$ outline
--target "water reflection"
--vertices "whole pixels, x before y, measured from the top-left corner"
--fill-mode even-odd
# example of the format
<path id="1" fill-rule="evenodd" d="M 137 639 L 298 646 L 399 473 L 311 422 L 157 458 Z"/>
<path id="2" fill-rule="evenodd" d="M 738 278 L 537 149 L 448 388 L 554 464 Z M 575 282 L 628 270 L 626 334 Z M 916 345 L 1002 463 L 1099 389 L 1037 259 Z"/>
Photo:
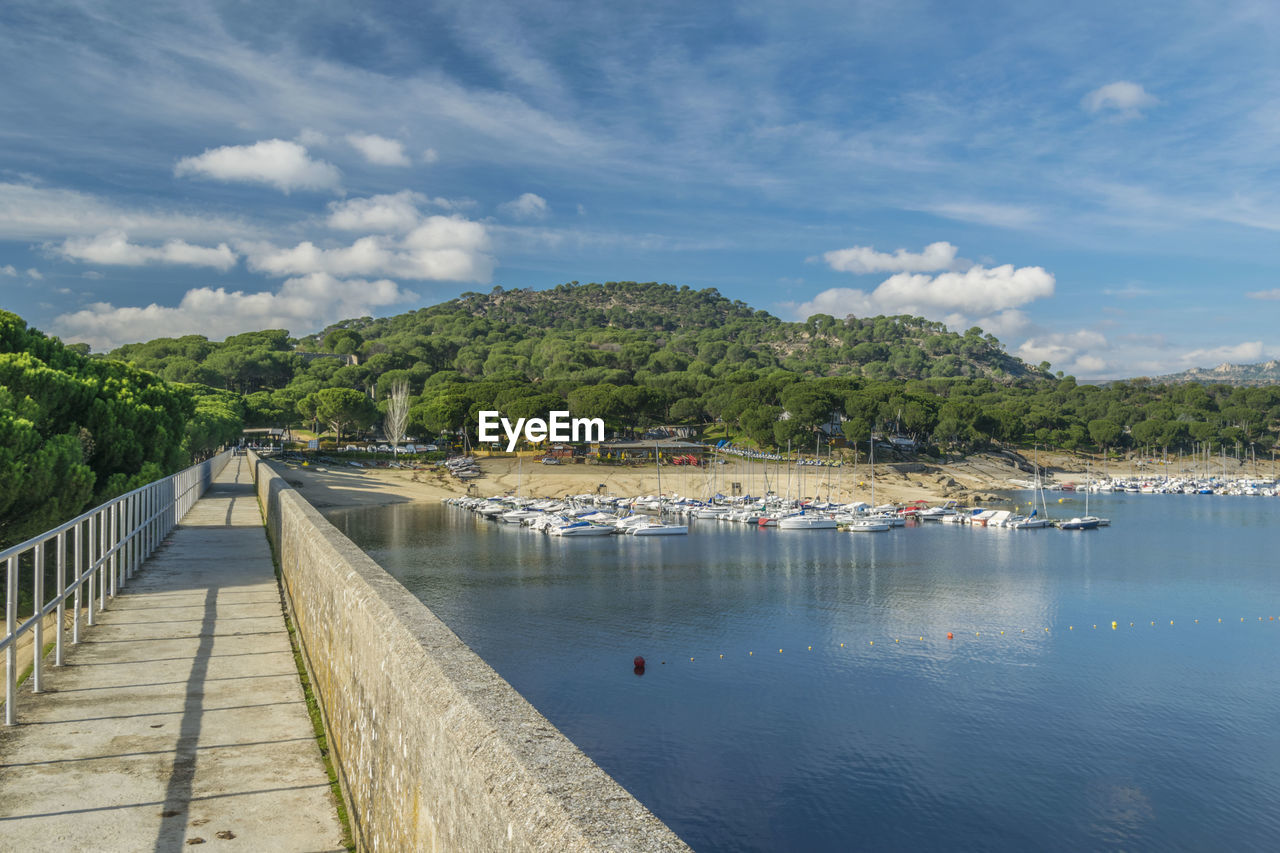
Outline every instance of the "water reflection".
<path id="1" fill-rule="evenodd" d="M 978 530 L 931 524 L 874 535 L 770 530 L 707 521 L 685 537 L 563 539 L 538 535 L 447 508 L 406 504 L 328 514 L 584 750 L 699 850 L 816 850 L 938 848 L 1026 849 L 1259 847 L 1280 828 L 1280 739 L 1268 716 L 1280 693 L 1274 657 L 1277 623 L 1255 621 L 1280 610 L 1272 556 L 1277 502 L 1264 499 L 1120 496 L 1097 503 L 1116 526 L 1092 532 Z M 635 655 L 647 658 L 644 678 L 632 673 Z"/>

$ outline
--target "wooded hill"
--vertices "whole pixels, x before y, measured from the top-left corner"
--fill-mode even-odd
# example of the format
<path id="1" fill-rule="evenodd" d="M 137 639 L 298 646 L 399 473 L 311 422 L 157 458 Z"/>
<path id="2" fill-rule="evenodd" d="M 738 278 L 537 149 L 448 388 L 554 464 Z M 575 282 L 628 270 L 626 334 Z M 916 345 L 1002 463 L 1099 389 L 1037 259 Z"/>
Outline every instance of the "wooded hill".
<path id="1" fill-rule="evenodd" d="M 997 442 L 1074 449 L 1149 446 L 1172 451 L 1224 446 L 1271 450 L 1280 420 L 1280 387 L 1234 388 L 1222 385 L 1167 385 L 1140 379 L 1098 387 L 1048 375 L 1048 364 L 1031 367 L 1006 353 L 995 338 L 974 327 L 961 335 L 915 316 L 836 319 L 822 315 L 791 324 L 711 291 L 649 283 L 566 284 L 546 291 L 492 289 L 393 317 L 350 319 L 295 342 L 281 329 L 247 333 L 216 343 L 196 335 L 126 346 L 109 354 L 177 382 L 200 383 L 223 402 L 238 401 L 246 426 L 331 425 L 358 429 L 377 421 L 391 385 L 404 380 L 412 394 L 409 431 L 422 438 L 466 428 L 473 436 L 479 409 L 497 409 L 515 419 L 567 408 L 577 417 L 603 417 L 611 430 L 628 432 L 659 424 L 713 425 L 718 434 L 764 446 L 812 446 L 823 427 L 856 442 L 876 431 L 907 433 L 928 447 L 964 450 Z"/>
<path id="2" fill-rule="evenodd" d="M 1005 352 L 997 339 L 975 327 L 960 336 L 941 324 L 910 316 L 838 319 L 821 313 L 802 323 L 790 323 L 719 294 L 715 289 L 697 290 L 665 284 L 625 282 L 580 285 L 575 282 L 544 291 L 495 289 L 488 294 L 468 293 L 453 301 L 388 318 L 347 320 L 301 340 L 301 348 L 320 350 L 338 345 L 345 330 L 357 333 L 364 349 L 370 353 L 419 351 L 438 370 L 448 365 L 468 378 L 516 371 L 535 381 L 588 367 L 661 373 L 693 369 L 713 376 L 742 369 L 780 368 L 807 376 L 861 376 L 875 380 L 963 377 L 986 377 L 1003 383 L 1047 377 L 1048 364 L 1033 368 Z"/>

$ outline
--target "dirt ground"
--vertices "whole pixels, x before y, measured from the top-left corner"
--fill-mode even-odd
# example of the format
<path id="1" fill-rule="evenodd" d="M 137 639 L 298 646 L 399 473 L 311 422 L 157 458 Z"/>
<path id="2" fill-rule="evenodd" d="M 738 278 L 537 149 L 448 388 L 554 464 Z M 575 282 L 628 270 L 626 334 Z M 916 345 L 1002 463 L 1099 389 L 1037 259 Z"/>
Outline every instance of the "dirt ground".
<path id="1" fill-rule="evenodd" d="M 763 495 L 768 489 L 784 495 L 827 498 L 837 501 L 872 501 L 872 482 L 867 464 L 825 467 L 766 464 L 730 458 L 723 464 L 703 467 L 663 466 L 660 474 L 652 465 L 633 467 L 576 463 L 547 466 L 530 459 L 478 457 L 482 476 L 468 483 L 455 479 L 440 468 L 425 470 L 374 469 L 318 464 L 276 463 L 283 476 L 317 507 L 432 501 L 467 494 L 486 496 L 509 494 L 552 497 L 600 492 L 622 495 L 662 494 L 704 498 L 716 493 L 733 494 L 736 482 L 740 494 Z M 1004 499 L 1000 493 L 1032 480 L 1032 458 L 1010 453 L 982 453 L 940 464 L 928 462 L 876 462 L 875 503 L 958 500 L 962 503 L 994 503 Z M 1136 476 L 1163 471 L 1133 461 L 1103 465 L 1099 459 L 1056 453 L 1041 453 L 1037 462 L 1049 470 L 1050 482 L 1084 482 L 1087 476 Z"/>

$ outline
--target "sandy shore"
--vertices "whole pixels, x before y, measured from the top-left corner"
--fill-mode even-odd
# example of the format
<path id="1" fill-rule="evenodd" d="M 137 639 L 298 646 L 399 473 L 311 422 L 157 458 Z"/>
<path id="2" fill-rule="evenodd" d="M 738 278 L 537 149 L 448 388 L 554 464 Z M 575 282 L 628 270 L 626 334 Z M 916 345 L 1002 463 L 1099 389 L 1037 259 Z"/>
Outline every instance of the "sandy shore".
<path id="1" fill-rule="evenodd" d="M 600 492 L 622 495 L 659 494 L 659 473 L 651 466 L 627 467 L 579 463 L 545 466 L 526 458 L 521 465 L 508 457 L 478 458 L 483 477 L 464 484 L 441 469 L 414 471 L 275 462 L 283 475 L 316 507 L 372 505 L 413 501 L 433 501 L 466 494 L 482 496 L 513 494 L 553 497 Z M 715 493 L 733 494 L 736 482 L 741 494 L 760 495 L 767 491 L 844 501 L 872 499 L 868 465 L 834 467 L 786 466 L 734 460 L 705 468 L 664 466 L 661 473 L 661 493 L 703 498 Z M 924 462 L 876 463 L 875 496 L 876 503 L 957 500 L 963 503 L 993 503 L 1003 499 L 1000 493 L 1032 478 L 1030 460 L 1012 453 L 982 453 L 942 464 Z M 1087 457 L 1041 453 L 1039 461 L 1057 482 L 1084 482 Z M 1111 476 L 1134 476 L 1150 470 L 1134 463 L 1112 463 L 1105 468 Z M 1095 459 L 1088 464 L 1096 478 L 1104 467 Z"/>

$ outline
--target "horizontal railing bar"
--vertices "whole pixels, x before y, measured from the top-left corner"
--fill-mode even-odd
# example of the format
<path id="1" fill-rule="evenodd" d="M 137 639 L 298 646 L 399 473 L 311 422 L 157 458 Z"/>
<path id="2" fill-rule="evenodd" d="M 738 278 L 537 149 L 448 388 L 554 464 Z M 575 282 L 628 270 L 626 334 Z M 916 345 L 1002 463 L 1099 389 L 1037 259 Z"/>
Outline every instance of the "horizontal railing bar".
<path id="1" fill-rule="evenodd" d="M 217 456 L 177 473 L 153 482 L 113 498 L 58 526 L 0 552 L 0 561 L 24 553 L 85 521 L 94 515 L 128 498 L 159 486 L 192 470 L 215 460 Z M 174 502 L 183 497 L 199 485 L 198 480 L 174 495 Z"/>

